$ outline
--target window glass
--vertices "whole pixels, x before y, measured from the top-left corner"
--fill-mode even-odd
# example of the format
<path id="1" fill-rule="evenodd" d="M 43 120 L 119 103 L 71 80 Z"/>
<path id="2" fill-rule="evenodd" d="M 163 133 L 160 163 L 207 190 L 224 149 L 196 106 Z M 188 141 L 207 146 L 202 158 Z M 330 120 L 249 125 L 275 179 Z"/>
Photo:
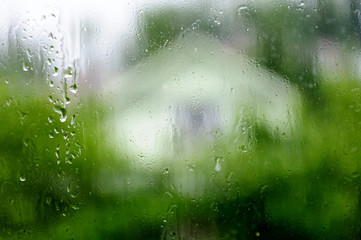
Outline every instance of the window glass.
<path id="1" fill-rule="evenodd" d="M 20 0 L 3 4 L 0 13 L 0 239 L 302 239 L 360 239 L 361 129 L 361 3 L 357 1 L 250 0 L 198 1 L 194 0 L 150 1 L 30 1 Z"/>

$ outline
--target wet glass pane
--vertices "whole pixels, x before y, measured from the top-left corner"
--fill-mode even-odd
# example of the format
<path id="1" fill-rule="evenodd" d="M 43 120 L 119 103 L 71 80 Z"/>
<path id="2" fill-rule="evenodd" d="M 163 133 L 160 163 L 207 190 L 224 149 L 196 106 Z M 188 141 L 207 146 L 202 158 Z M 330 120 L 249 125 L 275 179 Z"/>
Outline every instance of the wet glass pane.
<path id="1" fill-rule="evenodd" d="M 359 239 L 361 227 L 360 191 L 361 181 L 361 2 L 356 0 L 338 1 L 334 0 L 218 1 L 175 0 L 171 1 L 67 1 L 57 2 L 20 0 L 4 3 L 0 9 L 0 239 Z"/>

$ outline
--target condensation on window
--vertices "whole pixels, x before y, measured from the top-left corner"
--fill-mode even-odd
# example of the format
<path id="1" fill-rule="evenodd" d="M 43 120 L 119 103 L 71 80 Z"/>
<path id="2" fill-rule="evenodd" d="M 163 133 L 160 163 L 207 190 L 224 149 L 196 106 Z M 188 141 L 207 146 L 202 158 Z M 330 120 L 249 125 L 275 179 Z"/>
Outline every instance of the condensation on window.
<path id="1" fill-rule="evenodd" d="M 0 239 L 169 239 L 356 239 L 360 238 L 360 170 L 359 157 L 361 129 L 360 97 L 361 73 L 361 5 L 359 1 L 316 0 L 192 1 L 97 1 L 16 1 L 3 4 L 0 13 Z"/>

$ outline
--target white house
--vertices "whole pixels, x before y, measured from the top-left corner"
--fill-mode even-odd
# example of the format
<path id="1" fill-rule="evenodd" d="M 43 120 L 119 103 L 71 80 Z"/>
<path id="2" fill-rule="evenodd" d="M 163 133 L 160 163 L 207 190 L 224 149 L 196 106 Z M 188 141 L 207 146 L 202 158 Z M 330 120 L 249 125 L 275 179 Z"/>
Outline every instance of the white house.
<path id="1" fill-rule="evenodd" d="M 226 143 L 227 151 L 238 151 L 240 145 L 247 144 L 249 131 L 253 122 L 258 122 L 271 134 L 279 133 L 286 137 L 292 134 L 296 124 L 300 101 L 299 92 L 285 80 L 256 64 L 240 53 L 225 46 L 214 37 L 198 33 L 184 32 L 177 40 L 146 59 L 128 72 L 116 78 L 105 89 L 108 100 L 113 109 L 109 115 L 108 122 L 113 126 L 110 134 L 119 147 L 126 155 L 135 168 L 144 168 L 158 171 L 165 168 L 174 170 L 175 179 L 187 179 L 188 187 L 182 187 L 185 192 L 193 192 L 206 181 L 202 175 L 202 171 L 208 169 L 221 172 L 223 159 L 219 157 L 220 151 L 216 149 L 217 143 Z M 195 172 L 193 180 L 187 172 Z M 197 166 L 206 166 L 202 169 L 197 169 Z"/>

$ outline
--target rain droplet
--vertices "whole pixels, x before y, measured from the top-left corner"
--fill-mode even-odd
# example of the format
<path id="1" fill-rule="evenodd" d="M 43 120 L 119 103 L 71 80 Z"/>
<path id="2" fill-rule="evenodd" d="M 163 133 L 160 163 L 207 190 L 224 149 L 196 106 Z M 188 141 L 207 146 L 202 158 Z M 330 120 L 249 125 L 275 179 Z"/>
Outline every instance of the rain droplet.
<path id="1" fill-rule="evenodd" d="M 74 204 L 70 206 L 73 208 L 71 209 L 78 210 L 79 210 L 79 206 Z"/>
<path id="2" fill-rule="evenodd" d="M 52 32 L 49 33 L 49 37 L 52 41 L 52 39 L 56 39 L 56 36 L 55 38 Z"/>
<path id="3" fill-rule="evenodd" d="M 191 172 L 195 171 L 194 170 L 194 166 L 195 165 L 192 164 L 188 165 L 188 170 Z"/>
<path id="4" fill-rule="evenodd" d="M 237 15 L 241 15 L 242 13 L 243 12 L 248 10 L 248 7 L 244 5 L 240 5 L 237 9 Z"/>
<path id="5" fill-rule="evenodd" d="M 77 89 L 78 89 L 76 84 L 72 84 L 70 87 L 70 91 L 75 94 L 77 93 Z"/>
<path id="6" fill-rule="evenodd" d="M 353 172 L 352 175 L 352 177 L 357 178 L 360 176 L 360 173 L 356 171 L 357 172 Z"/>
<path id="7" fill-rule="evenodd" d="M 71 197 L 74 198 L 76 198 L 78 196 L 78 192 L 74 191 L 76 192 L 71 193 Z"/>
<path id="8" fill-rule="evenodd" d="M 26 117 L 27 119 L 28 114 L 24 112 L 19 112 L 21 111 L 18 112 L 20 116 L 21 121 L 22 119 L 23 121 Z"/>
<path id="9" fill-rule="evenodd" d="M 28 63 L 24 62 L 22 67 L 23 71 L 27 72 L 29 69 L 29 67 Z"/>
<path id="10" fill-rule="evenodd" d="M 67 115 L 61 115 L 60 120 L 61 122 L 65 122 L 67 118 Z"/>
<path id="11" fill-rule="evenodd" d="M 66 104 L 68 104 L 72 101 L 71 100 L 69 97 L 65 97 Z"/>
<path id="12" fill-rule="evenodd" d="M 68 67 L 64 72 L 64 76 L 67 77 L 69 77 L 73 75 L 73 69 L 70 67 Z"/>
<path id="13" fill-rule="evenodd" d="M 19 179 L 21 182 L 25 182 L 26 180 L 25 176 L 23 175 L 21 175 Z"/>
<path id="14" fill-rule="evenodd" d="M 124 181 L 124 182 L 126 185 L 130 185 L 131 183 L 131 179 L 130 178 L 126 178 Z"/>
<path id="15" fill-rule="evenodd" d="M 215 171 L 217 171 L 217 172 L 221 171 L 222 167 L 221 166 L 220 161 L 224 159 L 221 157 L 216 157 L 215 161 L 216 163 L 215 167 Z"/>
<path id="16" fill-rule="evenodd" d="M 303 11 L 305 6 L 305 4 L 302 0 L 298 5 L 299 6 L 295 9 L 298 11 Z"/>
<path id="17" fill-rule="evenodd" d="M 221 23 L 216 16 L 215 18 L 214 16 L 213 21 L 216 25 L 220 25 Z"/>
<path id="18" fill-rule="evenodd" d="M 199 19 L 195 21 L 191 26 L 192 30 L 194 30 L 198 28 L 199 28 L 199 23 L 200 25 L 201 19 L 200 21 Z"/>
<path id="19" fill-rule="evenodd" d="M 9 97 L 6 101 L 6 105 L 9 106 L 10 106 L 12 101 L 14 101 L 10 98 Z"/>
<path id="20" fill-rule="evenodd" d="M 247 153 L 248 151 L 247 147 L 245 145 L 241 145 L 239 148 L 240 151 L 244 153 Z"/>
<path id="21" fill-rule="evenodd" d="M 76 115 L 73 115 L 71 118 L 71 125 L 74 125 L 76 119 Z"/>
<path id="22" fill-rule="evenodd" d="M 59 154 L 59 150 L 56 150 L 55 155 L 58 160 L 60 159 Z"/>
<path id="23" fill-rule="evenodd" d="M 52 75 L 55 76 L 57 76 L 59 71 L 60 70 L 56 67 L 54 67 L 54 71 Z"/>
<path id="24" fill-rule="evenodd" d="M 54 111 L 59 114 L 60 114 L 60 120 L 61 122 L 65 122 L 67 118 L 67 110 L 64 108 L 58 105 L 55 105 L 54 107 Z"/>

